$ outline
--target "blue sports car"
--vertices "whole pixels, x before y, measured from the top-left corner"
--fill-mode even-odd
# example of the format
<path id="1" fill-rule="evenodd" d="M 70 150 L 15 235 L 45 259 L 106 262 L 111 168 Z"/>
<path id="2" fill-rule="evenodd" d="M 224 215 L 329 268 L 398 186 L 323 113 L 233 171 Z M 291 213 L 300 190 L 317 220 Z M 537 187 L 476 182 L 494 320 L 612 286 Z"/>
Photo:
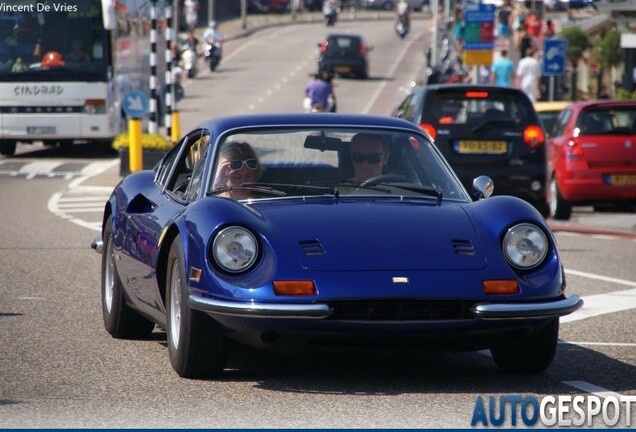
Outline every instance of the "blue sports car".
<path id="1" fill-rule="evenodd" d="M 503 370 L 514 373 L 536 373 L 545 370 L 554 360 L 560 317 L 579 309 L 583 302 L 576 294 L 565 296 L 566 280 L 555 241 L 542 216 L 528 203 L 512 196 L 491 196 L 493 185 L 489 177 L 477 177 L 469 194 L 438 150 L 422 129 L 400 118 L 318 113 L 231 116 L 212 119 L 184 136 L 154 169 L 128 175 L 116 186 L 104 209 L 102 234 L 91 246 L 102 254 L 102 299 L 104 327 L 114 338 L 147 338 L 156 326 L 165 329 L 170 362 L 181 377 L 209 377 L 223 373 L 231 341 L 263 348 L 297 351 L 307 349 L 364 349 L 491 350 L 494 361 Z"/>

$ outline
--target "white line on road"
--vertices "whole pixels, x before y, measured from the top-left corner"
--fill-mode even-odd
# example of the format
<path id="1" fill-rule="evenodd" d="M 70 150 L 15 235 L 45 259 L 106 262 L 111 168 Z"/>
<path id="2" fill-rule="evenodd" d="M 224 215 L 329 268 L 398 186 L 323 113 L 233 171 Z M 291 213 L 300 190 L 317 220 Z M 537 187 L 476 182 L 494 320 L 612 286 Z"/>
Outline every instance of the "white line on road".
<path id="1" fill-rule="evenodd" d="M 563 381 L 563 383 L 570 386 L 594 395 L 600 397 L 605 398 L 609 396 L 613 396 L 617 398 L 621 398 L 621 394 L 617 393 L 596 385 L 583 381 Z"/>
<path id="2" fill-rule="evenodd" d="M 636 347 L 636 343 L 623 343 L 601 342 L 592 342 L 570 341 L 563 341 L 559 343 L 562 343 L 575 345 L 588 346 L 598 346 L 621 347 Z"/>

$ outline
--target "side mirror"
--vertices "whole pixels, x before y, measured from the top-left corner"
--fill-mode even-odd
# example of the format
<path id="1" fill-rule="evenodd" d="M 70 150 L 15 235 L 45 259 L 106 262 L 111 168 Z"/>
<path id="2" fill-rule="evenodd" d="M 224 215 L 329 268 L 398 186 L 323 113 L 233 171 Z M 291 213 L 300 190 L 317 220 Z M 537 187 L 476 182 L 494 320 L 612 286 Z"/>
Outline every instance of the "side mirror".
<path id="1" fill-rule="evenodd" d="M 491 196 L 494 190 L 494 184 L 491 178 L 487 176 L 483 175 L 474 179 L 472 184 L 473 190 L 473 197 L 477 200 L 485 199 Z"/>
<path id="2" fill-rule="evenodd" d="M 366 45 L 366 49 L 368 53 L 369 52 L 373 50 L 374 48 L 373 44 L 370 44 Z"/>

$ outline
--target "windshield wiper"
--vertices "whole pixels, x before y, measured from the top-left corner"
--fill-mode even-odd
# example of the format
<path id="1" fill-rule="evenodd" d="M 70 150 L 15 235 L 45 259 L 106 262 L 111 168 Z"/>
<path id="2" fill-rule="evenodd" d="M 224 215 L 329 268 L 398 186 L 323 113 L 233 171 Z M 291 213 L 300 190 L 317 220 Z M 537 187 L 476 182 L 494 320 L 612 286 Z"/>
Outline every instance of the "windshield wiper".
<path id="1" fill-rule="evenodd" d="M 493 120 L 488 120 L 483 122 L 471 130 L 474 134 L 475 133 L 482 129 L 486 128 L 487 127 L 491 127 L 497 125 L 507 125 L 512 124 L 517 126 L 518 122 L 513 120 L 497 119 L 491 119 Z"/>
<path id="2" fill-rule="evenodd" d="M 392 186 L 413 192 L 420 193 L 424 195 L 432 196 L 437 198 L 438 202 L 442 202 L 441 201 L 443 197 L 441 190 L 434 188 L 426 186 L 415 185 L 399 184 L 392 184 Z"/>
<path id="3" fill-rule="evenodd" d="M 253 183 L 247 183 L 243 185 L 250 185 L 258 187 L 275 188 L 297 190 L 305 190 L 324 193 L 335 196 L 337 199 L 339 195 L 339 192 L 337 188 L 333 186 L 324 186 L 308 184 L 297 184 L 275 183 L 268 183 L 257 182 Z"/>
<path id="4" fill-rule="evenodd" d="M 273 188 L 260 185 L 257 185 L 253 183 L 245 183 L 238 186 L 230 187 L 224 187 L 213 190 L 206 193 L 206 196 L 211 196 L 230 191 L 236 191 L 238 190 L 245 191 L 245 190 L 259 193 L 268 194 L 276 196 L 284 196 L 288 195 L 284 192 Z"/>

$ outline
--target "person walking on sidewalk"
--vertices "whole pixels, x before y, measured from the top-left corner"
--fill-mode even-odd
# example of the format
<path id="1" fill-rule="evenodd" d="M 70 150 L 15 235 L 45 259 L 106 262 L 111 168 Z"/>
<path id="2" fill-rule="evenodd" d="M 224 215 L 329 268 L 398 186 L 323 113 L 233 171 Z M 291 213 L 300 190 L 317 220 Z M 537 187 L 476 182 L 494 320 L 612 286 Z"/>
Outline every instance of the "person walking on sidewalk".
<path id="1" fill-rule="evenodd" d="M 539 61 L 534 57 L 535 51 L 534 47 L 529 47 L 526 51 L 526 56 L 519 61 L 516 72 L 517 76 L 518 86 L 529 97 L 532 102 L 536 101 L 535 94 L 540 92 L 540 87 L 539 87 L 541 75 L 541 69 Z"/>
<path id="2" fill-rule="evenodd" d="M 490 83 L 494 85 L 510 87 L 513 86 L 515 77 L 515 68 L 513 62 L 508 57 L 508 50 L 501 50 L 501 57 L 496 61 L 494 63 L 491 69 L 490 78 Z"/>

